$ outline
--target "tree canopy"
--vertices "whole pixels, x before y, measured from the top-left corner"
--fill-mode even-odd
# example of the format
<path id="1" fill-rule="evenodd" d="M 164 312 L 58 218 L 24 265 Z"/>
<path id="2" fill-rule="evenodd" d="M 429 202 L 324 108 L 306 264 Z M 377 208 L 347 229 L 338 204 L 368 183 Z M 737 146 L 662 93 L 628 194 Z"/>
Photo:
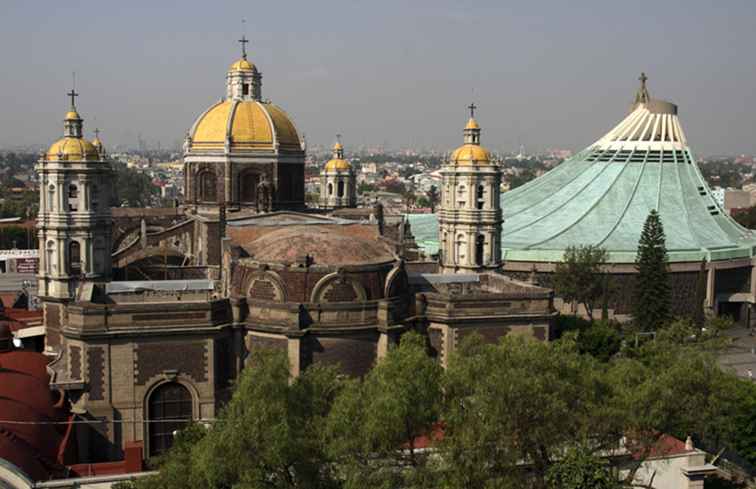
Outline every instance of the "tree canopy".
<path id="1" fill-rule="evenodd" d="M 583 305 L 591 321 L 594 317 L 594 311 L 599 301 L 607 295 L 608 279 L 602 268 L 608 257 L 607 251 L 600 247 L 591 245 L 571 246 L 566 249 L 562 261 L 556 265 L 553 281 L 556 293 L 566 301 L 573 302 Z"/>
<path id="2" fill-rule="evenodd" d="M 487 344 L 474 334 L 466 336 L 451 355 L 445 371 L 426 353 L 425 337 L 410 332 L 362 379 L 344 379 L 332 368 L 310 367 L 298 378 L 291 380 L 285 352 L 257 352 L 242 374 L 232 400 L 208 429 L 196 425 L 179 433 L 171 450 L 160 462 L 160 473 L 129 485 L 140 489 L 194 487 L 225 488 L 425 488 L 466 489 L 470 487 L 503 488 L 569 489 L 629 487 L 645 459 L 664 453 L 667 434 L 683 439 L 690 435 L 712 451 L 724 447 L 753 452 L 755 393 L 753 386 L 720 368 L 706 338 L 691 341 L 682 324 L 637 347 L 629 347 L 604 360 L 582 350 L 569 337 L 550 343 L 509 335 L 496 344 Z M 627 449 L 632 456 L 622 458 L 624 480 L 615 480 L 619 461 L 605 456 L 610 449 Z"/>

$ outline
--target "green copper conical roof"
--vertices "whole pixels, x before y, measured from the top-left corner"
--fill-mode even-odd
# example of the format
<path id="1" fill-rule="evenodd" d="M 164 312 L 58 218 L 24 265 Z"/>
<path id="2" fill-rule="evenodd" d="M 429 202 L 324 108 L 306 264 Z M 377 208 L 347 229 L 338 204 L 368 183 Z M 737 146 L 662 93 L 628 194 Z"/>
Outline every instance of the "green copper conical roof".
<path id="1" fill-rule="evenodd" d="M 598 245 L 608 249 L 611 263 L 630 263 L 634 261 L 643 223 L 652 208 L 659 212 L 665 230 L 670 261 L 722 260 L 753 255 L 756 244 L 756 235 L 739 225 L 718 206 L 696 164 L 683 132 L 675 104 L 648 98 L 646 91 L 645 97 L 638 97 L 629 115 L 597 142 L 528 184 L 503 194 L 501 200 L 504 217 L 502 236 L 502 254 L 505 261 L 551 262 L 560 261 L 565 249 L 572 245 Z M 415 215 L 408 217 L 418 244 L 430 253 L 438 250 L 437 222 L 433 215 Z"/>

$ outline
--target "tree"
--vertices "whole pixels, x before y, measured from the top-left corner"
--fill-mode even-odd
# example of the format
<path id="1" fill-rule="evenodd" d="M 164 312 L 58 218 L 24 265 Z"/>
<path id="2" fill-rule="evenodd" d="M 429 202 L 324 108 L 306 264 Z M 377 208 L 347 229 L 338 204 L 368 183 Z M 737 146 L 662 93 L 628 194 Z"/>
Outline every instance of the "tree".
<path id="1" fill-rule="evenodd" d="M 617 478 L 609 469 L 608 462 L 597 456 L 589 449 L 584 446 L 569 448 L 564 456 L 551 466 L 547 473 L 546 480 L 550 489 L 620 489 L 620 484 Z"/>
<path id="2" fill-rule="evenodd" d="M 111 205 L 117 207 L 121 206 L 126 207 L 149 207 L 153 205 L 153 200 L 158 198 L 160 194 L 159 188 L 153 184 L 151 179 L 147 174 L 128 168 L 126 164 L 118 162 L 113 162 L 113 191 L 111 195 Z"/>
<path id="3" fill-rule="evenodd" d="M 612 389 L 612 410 L 617 421 L 622 427 L 626 448 L 634 455 L 625 478 L 625 483 L 631 483 L 643 462 L 652 455 L 663 455 L 669 448 L 664 442 L 665 436 L 672 435 L 684 440 L 688 436 L 692 436 L 700 444 L 714 451 L 730 445 L 736 433 L 736 426 L 732 417 L 737 401 L 737 377 L 721 368 L 715 355 L 692 346 L 681 346 L 671 342 L 654 340 L 642 346 L 638 355 L 618 359 L 611 364 L 606 377 Z"/>
<path id="4" fill-rule="evenodd" d="M 633 310 L 633 316 L 639 327 L 645 330 L 657 330 L 670 320 L 671 294 L 667 270 L 667 256 L 664 232 L 660 217 L 656 210 L 651 210 L 644 224 L 639 243 L 636 258 L 636 268 L 638 272 L 634 293 Z"/>
<path id="5" fill-rule="evenodd" d="M 756 229 L 756 206 L 746 208 L 742 209 L 733 209 L 732 217 L 740 224 L 745 227 L 749 229 Z"/>
<path id="6" fill-rule="evenodd" d="M 740 380 L 737 384 L 736 395 L 737 397 L 736 408 L 733 413 L 734 433 L 732 446 L 737 453 L 748 461 L 751 465 L 756 465 L 756 383 L 749 380 Z"/>
<path id="7" fill-rule="evenodd" d="M 409 333 L 402 336 L 400 345 L 389 352 L 363 380 L 357 379 L 349 381 L 336 400 L 327 421 L 329 452 L 332 458 L 341 468 L 345 488 L 384 487 L 419 487 L 430 474 L 427 457 L 415 444 L 419 436 L 430 436 L 439 418 L 442 395 L 441 386 L 442 369 L 437 362 L 427 355 L 424 339 L 416 333 Z M 405 466 L 410 470 L 399 470 Z"/>
<path id="8" fill-rule="evenodd" d="M 191 446 L 177 441 L 177 448 L 171 450 L 162 462 L 159 475 L 140 480 L 135 484 L 138 489 L 174 489 L 190 487 L 202 487 L 221 489 L 233 487 L 248 488 L 332 488 L 333 481 L 325 453 L 321 427 L 341 384 L 333 368 L 312 367 L 295 380 L 290 379 L 287 355 L 278 351 L 261 350 L 255 352 L 250 365 L 243 371 L 232 399 L 204 436 L 193 438 Z"/>
<path id="9" fill-rule="evenodd" d="M 466 339 L 458 351 L 450 357 L 445 386 L 446 400 L 444 407 L 445 436 L 441 451 L 447 470 L 442 474 L 449 488 L 488 487 L 547 487 L 547 475 L 555 461 L 561 458 L 564 447 L 592 437 L 596 452 L 620 438 L 605 407 L 609 404 L 608 390 L 601 377 L 602 369 L 589 355 L 581 355 L 568 345 L 560 343 L 549 344 L 520 337 L 506 336 L 499 345 L 483 344 L 477 339 Z M 526 471 L 522 465 L 523 461 L 531 461 Z"/>
<path id="10" fill-rule="evenodd" d="M 487 345 L 466 339 L 450 358 L 445 385 L 446 396 L 442 415 L 445 423 L 445 437 L 441 447 L 443 487 L 535 487 L 589 487 L 592 482 L 610 483 L 603 474 L 600 460 L 610 450 L 620 448 L 620 444 L 631 453 L 625 485 L 631 484 L 644 461 L 669 449 L 665 437 L 674 435 L 683 440 L 690 434 L 703 446 L 717 448 L 732 445 L 737 427 L 731 415 L 735 412 L 747 413 L 746 404 L 739 412 L 735 409 L 745 396 L 738 393 L 736 377 L 720 368 L 715 356 L 698 348 L 661 341 L 648 342 L 635 356 L 615 357 L 605 364 L 577 351 L 574 342 L 560 340 L 550 344 L 508 336 L 498 345 Z"/>
<path id="11" fill-rule="evenodd" d="M 553 281 L 556 293 L 566 301 L 573 302 L 583 305 L 590 320 L 594 319 L 593 312 L 597 304 L 604 295 L 607 285 L 604 277 L 605 273 L 602 268 L 607 260 L 608 255 L 606 250 L 600 247 L 592 245 L 582 246 L 577 247 L 571 246 L 566 250 L 561 262 L 556 265 Z"/>
<path id="12" fill-rule="evenodd" d="M 435 213 L 435 209 L 440 199 L 437 187 L 435 185 L 431 185 L 431 186 L 427 192 L 426 195 L 429 205 L 431 209 L 431 213 Z"/>
<path id="13" fill-rule="evenodd" d="M 377 190 L 377 187 L 373 184 L 368 183 L 364 181 L 363 181 L 358 184 L 357 188 L 357 192 L 360 196 L 361 195 L 368 192 L 373 192 Z"/>

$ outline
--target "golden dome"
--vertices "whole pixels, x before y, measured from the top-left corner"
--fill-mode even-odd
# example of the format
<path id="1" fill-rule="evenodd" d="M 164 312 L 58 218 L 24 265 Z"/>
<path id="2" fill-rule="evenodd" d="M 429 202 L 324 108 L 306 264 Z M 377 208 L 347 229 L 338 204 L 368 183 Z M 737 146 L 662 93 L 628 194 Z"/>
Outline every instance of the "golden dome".
<path id="1" fill-rule="evenodd" d="M 301 145 L 296 128 L 286 113 L 274 104 L 250 100 L 227 100 L 215 104 L 198 118 L 190 132 L 191 140 L 190 151 L 205 151 L 224 150 L 227 135 L 230 139 L 230 151 L 236 151 L 275 150 L 277 145 L 279 150 L 301 151 Z"/>
<path id="2" fill-rule="evenodd" d="M 465 128 L 466 129 L 480 129 L 480 127 L 477 122 L 473 117 L 470 117 Z"/>
<path id="3" fill-rule="evenodd" d="M 323 170 L 327 172 L 338 171 L 347 171 L 351 169 L 351 164 L 347 160 L 343 159 L 330 159 L 326 164 Z"/>
<path id="4" fill-rule="evenodd" d="M 81 118 L 78 113 L 74 110 L 70 110 L 70 111 L 66 113 L 65 120 L 80 120 Z"/>
<path id="5" fill-rule="evenodd" d="M 476 144 L 464 144 L 455 150 L 452 154 L 450 160 L 455 163 L 463 165 L 484 164 L 490 164 L 490 153 L 484 148 Z"/>
<path id="6" fill-rule="evenodd" d="M 232 64 L 231 64 L 228 71 L 255 71 L 256 69 L 255 65 L 251 63 L 245 58 L 242 58 Z"/>
<path id="7" fill-rule="evenodd" d="M 68 161 L 95 160 L 99 160 L 99 152 L 97 148 L 94 144 L 83 138 L 69 137 L 64 137 L 51 145 L 47 153 L 47 161 Z"/>

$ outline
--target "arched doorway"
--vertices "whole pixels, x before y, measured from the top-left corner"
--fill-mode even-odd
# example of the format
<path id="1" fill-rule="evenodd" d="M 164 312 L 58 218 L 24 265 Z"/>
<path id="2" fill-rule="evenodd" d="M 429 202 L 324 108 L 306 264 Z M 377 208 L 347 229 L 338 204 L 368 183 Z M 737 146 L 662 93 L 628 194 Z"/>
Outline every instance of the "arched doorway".
<path id="1" fill-rule="evenodd" d="M 192 398 L 188 389 L 177 382 L 168 382 L 157 387 L 150 396 L 148 404 L 148 414 L 149 450 L 150 456 L 158 455 L 169 449 L 172 445 L 174 437 L 173 433 L 185 427 L 192 418 Z"/>

